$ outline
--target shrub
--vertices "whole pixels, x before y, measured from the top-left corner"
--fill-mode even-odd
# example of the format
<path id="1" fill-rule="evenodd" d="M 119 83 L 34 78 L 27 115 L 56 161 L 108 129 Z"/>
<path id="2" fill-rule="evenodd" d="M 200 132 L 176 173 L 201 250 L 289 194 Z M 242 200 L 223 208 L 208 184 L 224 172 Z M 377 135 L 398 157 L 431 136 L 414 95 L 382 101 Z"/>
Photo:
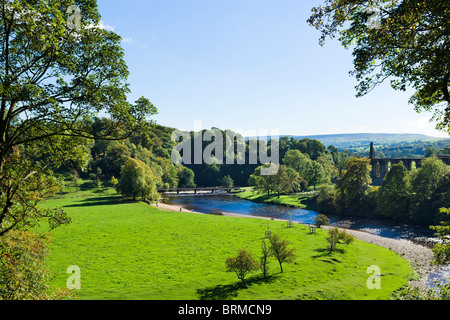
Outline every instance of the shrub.
<path id="1" fill-rule="evenodd" d="M 327 216 L 323 215 L 324 214 L 319 214 L 314 220 L 314 224 L 318 227 L 316 228 L 321 228 L 321 226 L 325 225 L 329 225 L 330 223 L 330 221 Z"/>
<path id="2" fill-rule="evenodd" d="M 227 272 L 235 272 L 237 277 L 242 281 L 244 288 L 248 288 L 246 283 L 245 278 L 250 272 L 258 270 L 259 267 L 257 262 L 248 251 L 241 249 L 237 256 L 227 258 L 226 263 Z"/>
<path id="3" fill-rule="evenodd" d="M 71 293 L 67 290 L 56 288 L 53 292 L 48 284 L 52 276 L 46 263 L 46 258 L 48 254 L 47 248 L 50 242 L 47 235 L 34 233 L 26 231 L 13 230 L 0 238 L 0 300 L 57 300 L 70 297 Z"/>
<path id="4" fill-rule="evenodd" d="M 328 234 L 327 240 L 329 244 L 328 248 L 330 253 L 336 250 L 336 247 L 338 243 L 350 244 L 355 240 L 354 236 L 348 233 L 344 230 L 338 229 L 340 228 L 334 227 L 336 228 L 333 228 L 328 231 L 329 235 Z"/>

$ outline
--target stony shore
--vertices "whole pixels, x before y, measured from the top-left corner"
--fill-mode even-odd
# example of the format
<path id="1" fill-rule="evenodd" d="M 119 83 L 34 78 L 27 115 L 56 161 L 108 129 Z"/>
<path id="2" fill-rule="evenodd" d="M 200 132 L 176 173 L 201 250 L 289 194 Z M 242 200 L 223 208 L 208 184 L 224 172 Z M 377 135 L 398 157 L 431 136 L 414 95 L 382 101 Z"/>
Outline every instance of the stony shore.
<path id="1" fill-rule="evenodd" d="M 410 262 L 412 266 L 419 276 L 419 280 L 411 281 L 411 286 L 420 288 L 422 290 L 427 289 L 426 278 L 428 273 L 438 270 L 429 263 L 433 260 L 433 254 L 431 249 L 408 240 L 392 239 L 379 236 L 367 232 L 350 229 L 346 229 L 346 231 L 354 235 L 357 239 L 383 247 L 395 252 Z M 201 213 L 185 209 L 178 206 L 165 204 L 165 203 L 152 204 L 158 208 L 165 211 L 188 212 L 202 214 Z M 223 212 L 222 215 L 226 216 L 263 219 L 272 220 L 272 218 L 255 216 L 244 215 L 240 214 Z M 283 221 L 285 220 L 273 219 L 279 221 Z"/>

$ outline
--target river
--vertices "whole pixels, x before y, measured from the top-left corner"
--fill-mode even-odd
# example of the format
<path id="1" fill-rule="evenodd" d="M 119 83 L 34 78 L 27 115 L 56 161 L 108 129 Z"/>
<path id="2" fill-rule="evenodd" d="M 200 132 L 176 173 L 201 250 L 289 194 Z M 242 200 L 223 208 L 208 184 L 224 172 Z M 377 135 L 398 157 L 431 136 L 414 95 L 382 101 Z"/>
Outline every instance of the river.
<path id="1" fill-rule="evenodd" d="M 311 210 L 253 202 L 241 199 L 228 194 L 188 195 L 165 196 L 166 203 L 179 206 L 189 210 L 193 210 L 199 212 L 212 214 L 226 212 L 288 220 L 292 213 L 292 220 L 299 223 L 312 224 L 314 219 L 319 213 L 315 211 Z M 424 244 L 429 244 L 434 242 L 434 232 L 425 226 L 407 224 L 389 221 L 365 218 L 333 215 L 327 215 L 332 225 L 340 227 L 364 231 L 384 237 L 396 239 L 405 239 Z"/>

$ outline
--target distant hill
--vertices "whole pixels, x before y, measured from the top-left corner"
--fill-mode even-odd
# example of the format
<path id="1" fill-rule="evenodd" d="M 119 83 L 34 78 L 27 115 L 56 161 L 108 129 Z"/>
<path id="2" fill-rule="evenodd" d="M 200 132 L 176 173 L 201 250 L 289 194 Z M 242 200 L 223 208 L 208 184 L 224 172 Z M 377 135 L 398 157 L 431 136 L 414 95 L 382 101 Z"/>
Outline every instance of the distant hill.
<path id="1" fill-rule="evenodd" d="M 299 136 L 287 136 L 289 137 L 293 137 L 300 140 L 307 138 L 321 141 L 325 146 L 333 145 L 339 149 L 343 149 L 367 146 L 372 142 L 376 145 L 388 145 L 401 143 L 424 142 L 433 142 L 443 140 L 448 140 L 450 143 L 450 139 L 438 138 L 420 134 L 401 134 L 379 133 L 359 133 L 357 134 L 343 134 L 321 135 Z"/>
<path id="2" fill-rule="evenodd" d="M 300 140 L 307 138 L 320 141 L 327 147 L 331 145 L 335 146 L 341 151 L 347 150 L 352 154 L 362 156 L 369 156 L 370 144 L 372 141 L 375 147 L 376 153 L 378 157 L 410 157 L 412 158 L 425 156 L 427 148 L 431 148 L 438 151 L 446 148 L 450 148 L 450 138 L 441 138 L 433 137 L 421 134 L 401 134 L 379 133 L 360 133 L 356 134 L 341 134 L 319 135 L 298 136 L 292 135 L 281 135 L 284 137 L 294 138 Z"/>
<path id="3" fill-rule="evenodd" d="M 342 151 L 347 150 L 353 154 L 361 156 L 369 156 L 370 144 L 373 141 L 375 147 L 376 153 L 378 157 L 389 157 L 393 158 L 398 157 L 425 157 L 428 148 L 438 151 L 450 147 L 450 138 L 438 138 L 420 134 L 400 134 L 378 133 L 363 133 L 359 134 L 346 134 L 324 135 L 298 136 L 289 136 L 300 140 L 307 138 L 321 141 L 326 147 L 333 145 Z"/>

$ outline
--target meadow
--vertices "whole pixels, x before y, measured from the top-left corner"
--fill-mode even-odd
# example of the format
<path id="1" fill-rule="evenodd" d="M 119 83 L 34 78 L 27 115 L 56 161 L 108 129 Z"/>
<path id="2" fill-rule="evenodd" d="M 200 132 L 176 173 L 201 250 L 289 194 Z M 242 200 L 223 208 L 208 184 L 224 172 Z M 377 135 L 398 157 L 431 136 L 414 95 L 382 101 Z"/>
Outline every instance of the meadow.
<path id="1" fill-rule="evenodd" d="M 246 188 L 241 190 L 235 190 L 234 195 L 239 198 L 255 202 L 277 205 L 295 207 L 303 209 L 314 209 L 315 192 L 310 188 L 309 193 L 299 194 L 283 194 L 278 196 L 277 194 L 260 194 L 253 191 L 252 188 Z"/>
<path id="2" fill-rule="evenodd" d="M 84 194 L 80 192 L 66 195 L 58 199 L 46 200 L 44 206 L 61 207 L 72 217 L 72 223 L 52 231 L 51 236 L 52 241 L 47 262 L 54 275 L 52 287 L 65 288 L 69 275 L 65 272 L 69 266 L 76 265 L 81 269 L 81 290 L 77 292 L 78 299 L 97 300 L 131 299 L 136 300 L 196 300 L 200 299 L 279 300 L 303 299 L 356 300 L 389 299 L 405 286 L 414 273 L 408 262 L 396 254 L 384 248 L 357 240 L 349 245 L 341 245 L 339 250 L 330 254 L 327 250 L 326 231 L 321 229 L 315 234 L 310 234 L 307 226 L 297 224 L 288 229 L 285 222 L 269 221 L 271 231 L 287 239 L 296 250 L 297 257 L 294 263 L 283 266 L 284 272 L 280 273 L 279 264 L 272 258 L 267 281 L 260 272 L 254 272 L 247 277 L 248 289 L 243 289 L 235 274 L 226 272 L 225 259 L 236 254 L 239 249 L 248 249 L 258 260 L 261 242 L 265 236 L 268 220 L 161 211 L 142 202 L 127 201 L 111 192 L 99 194 Z M 369 275 L 366 268 L 375 264 L 381 268 L 381 289 L 367 289 Z"/>

